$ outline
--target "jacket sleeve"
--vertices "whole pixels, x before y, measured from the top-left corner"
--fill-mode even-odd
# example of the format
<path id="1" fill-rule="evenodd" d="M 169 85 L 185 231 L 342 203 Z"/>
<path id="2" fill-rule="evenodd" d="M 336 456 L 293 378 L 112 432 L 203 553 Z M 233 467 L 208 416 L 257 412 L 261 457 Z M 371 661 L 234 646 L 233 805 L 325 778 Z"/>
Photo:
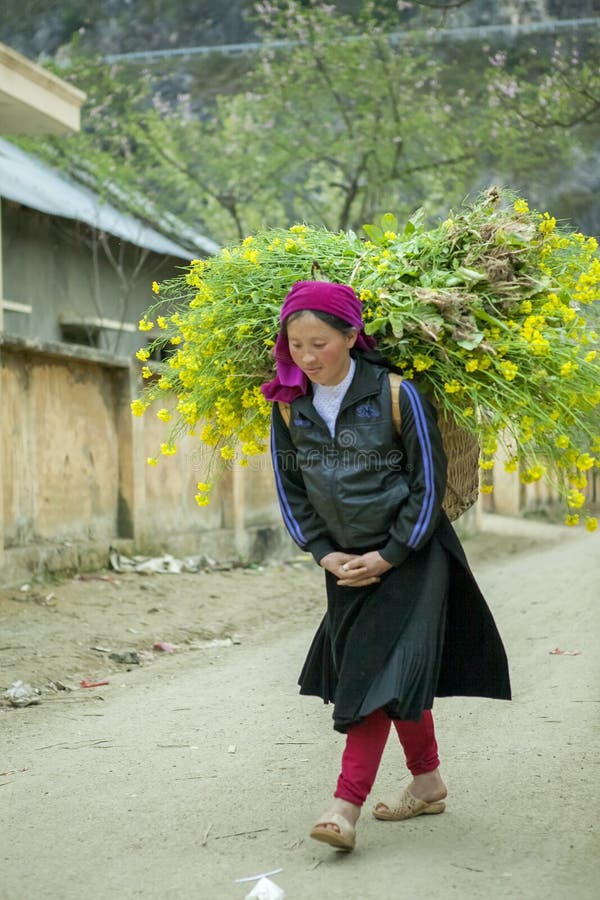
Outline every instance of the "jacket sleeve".
<path id="1" fill-rule="evenodd" d="M 412 382 L 403 380 L 400 389 L 401 441 L 404 454 L 403 471 L 410 488 L 410 495 L 401 506 L 391 528 L 388 542 L 379 552 L 383 558 L 394 566 L 400 565 L 412 550 L 418 550 L 428 541 L 438 524 L 442 511 L 442 503 L 445 491 L 447 462 L 437 421 L 435 407 L 422 396 Z"/>
<path id="2" fill-rule="evenodd" d="M 274 402 L 271 425 L 271 452 L 277 492 L 282 518 L 291 537 L 302 550 L 310 552 L 318 564 L 325 555 L 337 549 L 328 535 L 325 523 L 313 508 L 308 498 L 302 474 L 298 464 L 296 449 L 292 441 L 289 430 L 276 403 Z"/>

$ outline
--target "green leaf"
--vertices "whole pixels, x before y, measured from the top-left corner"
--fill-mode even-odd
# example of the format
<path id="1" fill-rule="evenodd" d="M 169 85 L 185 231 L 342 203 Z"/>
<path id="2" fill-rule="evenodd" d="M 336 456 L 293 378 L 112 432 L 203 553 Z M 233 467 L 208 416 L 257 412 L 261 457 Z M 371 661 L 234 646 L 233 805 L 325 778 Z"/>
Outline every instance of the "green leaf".
<path id="1" fill-rule="evenodd" d="M 372 224 L 363 224 L 363 229 L 371 241 L 376 244 L 381 244 L 384 239 L 384 235 L 383 231 L 379 226 Z"/>
<path id="2" fill-rule="evenodd" d="M 484 334 L 479 332 L 475 332 L 470 338 L 457 340 L 456 343 L 461 347 L 467 350 L 472 350 L 476 348 L 481 342 L 484 338 Z"/>
<path id="3" fill-rule="evenodd" d="M 461 266 L 455 270 L 454 274 L 462 283 L 469 284 L 475 283 L 484 280 L 487 278 L 486 274 L 476 270 Z"/>
<path id="4" fill-rule="evenodd" d="M 405 317 L 401 314 L 396 313 L 392 313 L 389 317 L 389 323 L 393 333 L 395 337 L 400 338 L 403 336 L 404 331 Z"/>
<path id="5" fill-rule="evenodd" d="M 382 216 L 381 221 L 381 227 L 383 231 L 391 231 L 395 233 L 398 231 L 398 220 L 395 215 L 391 213 L 387 213 Z"/>
<path id="6" fill-rule="evenodd" d="M 365 324 L 364 328 L 365 334 L 371 335 L 384 330 L 388 320 L 382 317 L 379 317 Z"/>

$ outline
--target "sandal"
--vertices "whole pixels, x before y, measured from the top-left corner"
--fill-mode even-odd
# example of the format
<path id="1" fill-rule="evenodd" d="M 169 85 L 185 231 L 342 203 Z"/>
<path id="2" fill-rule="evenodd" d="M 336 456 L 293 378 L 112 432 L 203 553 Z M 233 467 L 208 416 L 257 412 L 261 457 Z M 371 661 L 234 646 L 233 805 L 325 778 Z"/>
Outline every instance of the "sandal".
<path id="1" fill-rule="evenodd" d="M 398 821 L 425 814 L 437 814 L 442 813 L 445 809 L 445 803 L 442 801 L 428 803 L 415 797 L 407 787 L 401 794 L 397 800 L 387 801 L 383 801 L 377 804 L 373 811 L 374 817 L 381 820 L 394 821 Z"/>
<path id="2" fill-rule="evenodd" d="M 337 849 L 348 851 L 352 851 L 355 846 L 355 829 L 353 825 L 341 815 L 337 813 L 331 813 L 324 816 L 315 824 L 310 833 L 310 837 L 314 839 L 328 844 Z M 335 825 L 339 830 L 339 832 L 324 826 Z"/>

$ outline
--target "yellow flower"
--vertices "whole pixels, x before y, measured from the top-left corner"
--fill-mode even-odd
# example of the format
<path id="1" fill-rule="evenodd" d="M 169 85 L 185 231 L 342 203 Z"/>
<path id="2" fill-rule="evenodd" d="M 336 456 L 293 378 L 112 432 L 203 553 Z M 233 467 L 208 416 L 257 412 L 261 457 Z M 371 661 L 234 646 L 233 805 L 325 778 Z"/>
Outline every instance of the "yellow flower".
<path id="1" fill-rule="evenodd" d="M 550 235 L 554 229 L 556 225 L 556 221 L 555 217 L 550 217 L 549 213 L 545 212 L 539 225 L 539 231 L 545 236 Z"/>
<path id="2" fill-rule="evenodd" d="M 570 360 L 562 365 L 560 371 L 560 376 L 567 377 L 573 374 L 577 371 L 577 365 Z"/>
<path id="3" fill-rule="evenodd" d="M 488 460 L 480 460 L 479 465 L 481 469 L 485 470 L 489 470 L 493 469 L 494 465 L 494 461 L 495 460 L 492 459 Z"/>
<path id="4" fill-rule="evenodd" d="M 518 372 L 518 366 L 509 361 L 504 361 L 499 366 L 500 370 L 504 376 L 507 381 L 512 381 L 516 376 Z"/>
<path id="5" fill-rule="evenodd" d="M 468 417 L 469 417 L 473 416 L 474 412 L 473 407 L 469 406 L 465 408 L 462 411 L 463 416 Z"/>
<path id="6" fill-rule="evenodd" d="M 181 336 L 175 336 L 170 339 L 170 343 L 173 345 L 177 345 L 180 344 L 182 340 Z"/>
<path id="7" fill-rule="evenodd" d="M 139 417 L 143 415 L 149 404 L 144 401 L 140 399 L 135 399 L 130 405 L 133 415 Z"/>
<path id="8" fill-rule="evenodd" d="M 156 281 L 152 281 L 152 292 L 155 294 L 159 294 L 160 290 L 160 286 Z"/>
<path id="9" fill-rule="evenodd" d="M 195 500 L 198 506 L 202 507 L 208 505 L 210 501 L 208 496 L 205 494 L 195 494 Z"/>
<path id="10" fill-rule="evenodd" d="M 307 226 L 303 224 L 295 224 L 289 228 L 289 232 L 296 234 L 306 234 L 308 230 Z"/>
<path id="11" fill-rule="evenodd" d="M 570 482 L 573 487 L 582 490 L 587 487 L 588 480 L 586 476 L 582 474 L 578 476 L 570 476 Z"/>
<path id="12" fill-rule="evenodd" d="M 504 468 L 507 473 L 512 473 L 516 471 L 518 467 L 518 462 L 516 459 L 512 459 L 504 463 Z"/>
<path id="13" fill-rule="evenodd" d="M 579 514 L 570 514 L 566 516 L 564 521 L 566 525 L 571 526 L 577 526 L 579 523 Z"/>
<path id="14" fill-rule="evenodd" d="M 433 364 L 433 360 L 430 359 L 421 355 L 419 355 L 414 357 L 413 361 L 413 365 L 416 371 L 425 371 L 430 368 Z"/>
<path id="15" fill-rule="evenodd" d="M 148 457 L 147 460 L 147 464 L 151 466 L 156 466 L 158 463 L 158 459 L 155 457 Z"/>
<path id="16" fill-rule="evenodd" d="M 175 455 L 177 451 L 176 445 L 172 443 L 165 443 L 160 444 L 161 453 L 164 455 Z"/>
<path id="17" fill-rule="evenodd" d="M 144 318 L 139 321 L 138 325 L 138 329 L 143 332 L 151 331 L 154 327 L 154 322 L 149 321 Z"/>
<path id="18" fill-rule="evenodd" d="M 454 379 L 450 382 L 444 383 L 444 389 L 448 394 L 457 393 L 463 390 L 462 385 Z"/>
<path id="19" fill-rule="evenodd" d="M 493 485 L 489 485 L 485 484 L 480 486 L 480 492 L 483 494 L 491 494 L 493 491 Z"/>
<path id="20" fill-rule="evenodd" d="M 264 447 L 259 444 L 255 441 L 249 441 L 242 444 L 241 449 L 244 454 L 248 456 L 257 455 L 263 452 Z"/>
<path id="21" fill-rule="evenodd" d="M 555 445 L 557 448 L 564 449 L 568 448 L 570 443 L 570 438 L 566 435 L 562 434 L 557 437 L 555 441 Z"/>
<path id="22" fill-rule="evenodd" d="M 221 457 L 225 460 L 230 460 L 234 458 L 235 452 L 233 448 L 227 445 L 226 445 L 221 448 L 220 453 Z"/>
<path id="23" fill-rule="evenodd" d="M 468 359 L 464 367 L 467 372 L 472 372 L 478 370 L 478 360 L 474 359 Z"/>
<path id="24" fill-rule="evenodd" d="M 578 509 L 582 507 L 585 501 L 585 497 L 583 493 L 575 489 L 573 489 L 568 492 L 567 499 L 567 503 L 570 508 Z"/>
<path id="25" fill-rule="evenodd" d="M 598 525 L 598 519 L 595 517 L 587 517 L 586 520 L 585 526 L 588 531 L 593 532 L 597 529 Z"/>
<path id="26" fill-rule="evenodd" d="M 158 418 L 164 422 L 168 422 L 172 419 L 172 415 L 167 408 L 161 408 L 156 414 Z"/>
<path id="27" fill-rule="evenodd" d="M 212 485 L 209 483 L 199 482 L 198 481 L 197 486 L 198 491 L 205 492 L 210 492 Z"/>
<path id="28" fill-rule="evenodd" d="M 576 465 L 579 470 L 584 471 L 588 470 L 594 466 L 594 459 L 587 453 L 583 453 L 578 456 L 576 460 Z"/>
<path id="29" fill-rule="evenodd" d="M 529 212 L 529 207 L 527 201 L 521 198 L 519 198 L 514 202 L 513 207 L 517 214 L 524 214 Z"/>
<path id="30" fill-rule="evenodd" d="M 587 353 L 584 358 L 586 363 L 587 362 L 591 362 L 595 359 L 597 355 L 596 351 L 592 350 Z"/>
<path id="31" fill-rule="evenodd" d="M 395 232 L 391 231 L 386 231 L 384 234 L 384 238 L 390 241 L 391 241 L 395 240 L 397 236 Z"/>
<path id="32" fill-rule="evenodd" d="M 166 318 L 163 316 L 158 316 L 157 319 L 157 324 L 159 328 L 165 330 L 168 326 Z"/>
<path id="33" fill-rule="evenodd" d="M 135 355 L 139 360 L 144 362 L 149 359 L 151 354 L 150 353 L 147 349 L 143 348 L 139 350 L 138 350 Z"/>
<path id="34" fill-rule="evenodd" d="M 149 367 L 145 366 L 142 369 L 142 375 L 144 379 L 148 379 L 148 378 L 152 377 L 152 371 Z"/>
<path id="35" fill-rule="evenodd" d="M 482 444 L 482 452 L 486 455 L 491 456 L 495 454 L 498 448 L 498 444 L 495 435 L 489 433 L 485 438 Z"/>

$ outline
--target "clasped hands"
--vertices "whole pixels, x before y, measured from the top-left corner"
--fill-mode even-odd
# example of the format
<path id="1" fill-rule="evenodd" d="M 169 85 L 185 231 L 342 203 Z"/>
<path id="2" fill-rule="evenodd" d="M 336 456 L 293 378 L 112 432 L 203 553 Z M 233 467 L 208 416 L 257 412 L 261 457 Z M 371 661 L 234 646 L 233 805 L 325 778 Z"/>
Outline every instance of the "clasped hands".
<path id="1" fill-rule="evenodd" d="M 378 551 L 370 551 L 361 555 L 354 555 L 341 552 L 333 552 L 326 555 L 320 560 L 319 565 L 337 577 L 337 585 L 345 587 L 360 587 L 369 585 L 380 581 L 380 576 L 390 569 L 392 565 L 383 559 Z"/>

